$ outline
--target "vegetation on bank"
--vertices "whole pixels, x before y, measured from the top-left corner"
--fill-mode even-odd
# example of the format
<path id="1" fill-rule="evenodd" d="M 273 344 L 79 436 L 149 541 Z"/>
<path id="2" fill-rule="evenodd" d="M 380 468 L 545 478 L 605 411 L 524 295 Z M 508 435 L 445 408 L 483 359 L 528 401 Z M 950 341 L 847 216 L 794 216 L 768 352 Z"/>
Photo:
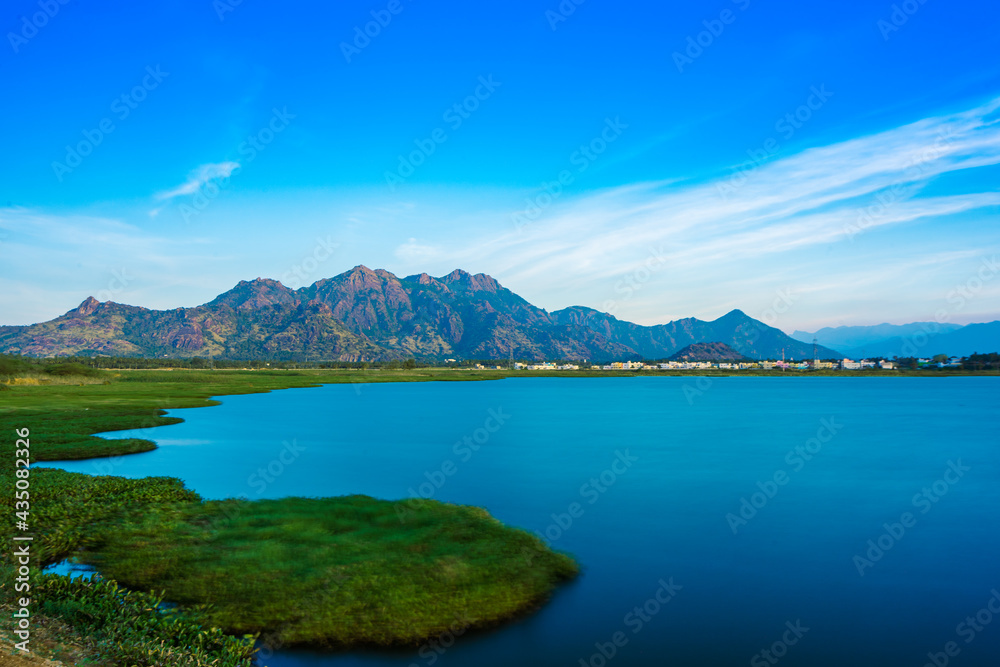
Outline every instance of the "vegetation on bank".
<path id="1" fill-rule="evenodd" d="M 527 611 L 549 596 L 555 586 L 579 572 L 571 557 L 550 551 L 535 535 L 504 526 L 482 509 L 427 501 L 381 501 L 361 495 L 335 498 L 208 502 L 158 507 L 104 535 L 102 543 L 80 557 L 110 577 L 132 588 L 164 591 L 165 598 L 186 605 L 212 604 L 204 613 L 210 623 L 234 634 L 269 632 L 279 644 L 317 643 L 334 646 L 418 644 L 451 628 L 492 625 Z"/>
<path id="2" fill-rule="evenodd" d="M 222 633 L 267 632 L 274 642 L 321 642 L 334 645 L 413 643 L 459 624 L 478 626 L 494 624 L 535 607 L 562 581 L 577 574 L 573 559 L 551 551 L 530 534 L 503 526 L 483 510 L 428 501 L 389 502 L 360 497 L 307 500 L 204 502 L 175 479 L 153 478 L 134 480 L 35 468 L 31 473 L 31 518 L 37 606 L 34 623 L 64 623 L 87 638 L 88 650 L 109 664 L 250 666 L 254 639 Z M 14 429 L 30 428 L 33 461 L 126 454 L 156 445 L 144 440 L 104 440 L 93 433 L 154 426 L 180 421 L 164 416 L 164 409 L 216 405 L 209 397 L 340 382 L 413 381 L 496 378 L 495 374 L 461 373 L 449 378 L 421 369 L 391 373 L 336 371 L 166 371 L 101 372 L 97 383 L 75 382 L 90 376 L 40 374 L 37 366 L 19 371 L 0 401 L 0 457 L 13 462 Z M 70 556 L 98 565 L 110 579 L 94 583 L 38 573 L 40 568 Z M 9 608 L 14 599 L 11 555 L 5 550 L 0 567 L 0 608 Z M 14 515 L 14 478 L 11 464 L 0 465 L 0 507 Z M 152 592 L 162 592 L 180 608 L 163 608 Z M 0 539 L 10 540 L 10 528 L 4 528 Z M 116 577 L 135 591 L 118 588 Z M 107 469 L 95 460 L 95 473 Z"/>
<path id="3" fill-rule="evenodd" d="M 373 605 L 385 603 L 402 615 L 415 604 L 431 603 L 421 627 L 427 632 L 474 603 L 479 611 L 465 621 L 487 625 L 541 600 L 556 582 L 576 572 L 572 560 L 535 544 L 524 566 L 501 548 L 484 556 L 482 547 L 496 541 L 516 543 L 534 538 L 496 523 L 481 511 L 426 502 L 426 520 L 411 524 L 384 520 L 395 504 L 369 499 L 284 500 L 267 503 L 204 503 L 175 479 L 153 478 L 133 480 L 72 474 L 57 470 L 36 469 L 31 472 L 34 551 L 39 567 L 77 553 L 137 587 L 170 588 L 168 599 L 186 602 L 181 611 L 162 608 L 150 594 L 53 576 L 36 579 L 44 606 L 36 612 L 36 622 L 67 623 L 87 638 L 89 653 L 104 657 L 106 664 L 250 666 L 253 639 L 221 635 L 215 626 L 240 631 L 267 627 L 266 614 L 282 620 L 273 630 L 282 641 L 296 642 L 310 636 L 329 642 L 386 642 L 378 626 L 347 623 L 352 617 L 374 619 Z M 0 357 L 0 457 L 12 461 L 15 428 L 31 428 L 32 460 L 82 459 L 127 454 L 156 447 L 142 439 L 106 440 L 93 433 L 149 427 L 180 422 L 164 415 L 167 409 L 216 405 L 211 397 L 342 382 L 468 381 L 520 377 L 611 377 L 689 375 L 693 373 L 614 371 L 553 372 L 401 368 L 263 370 L 213 369 L 105 370 L 93 368 L 94 360 L 40 360 Z M 381 569 L 366 569 L 361 561 L 328 562 L 325 580 L 303 579 L 296 567 L 306 549 L 291 553 L 289 544 L 310 543 L 310 549 L 331 553 L 348 544 L 362 553 L 387 541 L 414 560 L 386 560 Z M 815 375 L 896 377 L 995 374 L 996 355 L 976 355 L 976 369 L 899 371 L 739 372 L 743 375 L 803 377 Z M 378 586 L 389 567 L 410 568 L 419 583 L 433 582 L 438 592 L 471 589 L 450 611 L 436 604 L 433 590 L 407 589 L 400 578 L 391 583 L 396 596 L 382 600 L 360 582 Z M 324 583 L 355 596 L 341 608 L 350 610 L 348 617 L 322 613 L 310 618 L 279 616 L 297 604 L 276 582 L 285 580 L 311 605 L 321 603 Z M 378 536 L 359 530 L 330 531 L 323 516 L 346 513 L 365 525 L 375 517 L 386 532 Z M 5 550 L 0 566 L 0 609 L 8 609 L 13 597 L 10 554 Z M 13 473 L 9 463 L 0 467 L 0 506 L 13 513 Z M 163 561 L 130 559 L 131 546 L 151 555 L 154 543 L 183 567 L 167 568 Z M 272 591 L 260 611 L 244 602 L 257 585 Z M 271 576 L 244 580 L 249 563 Z M 482 585 L 488 572 L 508 593 Z M 361 588 L 343 587 L 342 566 Z M 415 640 L 418 633 L 398 629 L 397 639 Z M 110 469 L 99 460 L 94 462 L 97 474 Z M 693 374 L 721 376 L 733 373 L 700 371 Z M 235 588 L 219 584 L 230 580 L 240 582 Z M 442 550 L 453 539 L 454 553 Z M 295 535 L 283 526 L 299 526 Z M 318 597 L 308 598 L 310 584 Z M 353 543 L 364 535 L 368 544 Z M 7 528 L 0 538 L 10 540 Z"/>
<path id="4" fill-rule="evenodd" d="M 161 599 L 150 593 L 120 589 L 114 581 L 90 581 L 40 573 L 46 566 L 101 543 L 104 534 L 113 533 L 133 518 L 159 507 L 200 502 L 197 495 L 185 489 L 179 480 L 166 478 L 127 479 L 111 477 L 95 477 L 49 469 L 33 469 L 30 476 L 30 512 L 28 520 L 32 537 L 31 591 L 14 591 L 16 564 L 10 551 L 5 549 L 0 564 L 0 610 L 12 610 L 20 597 L 31 597 L 32 648 L 39 649 L 38 628 L 65 627 L 76 637 L 60 636 L 60 650 L 53 650 L 57 658 L 67 651 L 77 657 L 84 655 L 92 661 L 77 664 L 154 666 L 169 665 L 248 667 L 252 664 L 253 638 L 229 636 L 211 627 L 202 608 L 168 609 L 160 606 Z M 9 465 L 0 466 L 0 507 L 7 517 L 14 517 L 14 477 Z M 0 451 L 5 461 L 12 460 L 14 439 L 6 435 L 0 441 Z M 14 434 L 5 412 L 2 434 Z M 1 537 L 11 545 L 11 530 L 6 523 Z"/>

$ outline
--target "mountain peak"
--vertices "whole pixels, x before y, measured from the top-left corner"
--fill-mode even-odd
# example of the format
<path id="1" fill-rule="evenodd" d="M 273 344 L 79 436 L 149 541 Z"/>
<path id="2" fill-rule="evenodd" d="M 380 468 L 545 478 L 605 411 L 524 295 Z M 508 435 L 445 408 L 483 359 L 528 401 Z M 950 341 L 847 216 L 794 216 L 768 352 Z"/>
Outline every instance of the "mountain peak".
<path id="1" fill-rule="evenodd" d="M 96 311 L 101 304 L 97 299 L 91 296 L 85 300 L 73 311 L 71 313 L 78 316 L 86 316 L 91 314 Z"/>
<path id="2" fill-rule="evenodd" d="M 503 289 L 497 280 L 486 274 L 480 273 L 473 275 L 461 269 L 457 269 L 449 274 L 439 279 L 442 282 L 451 285 L 457 284 L 471 291 L 483 291 L 495 293 Z"/>
<path id="3" fill-rule="evenodd" d="M 333 279 L 335 283 L 344 284 L 355 290 L 359 289 L 374 288 L 383 284 L 383 281 L 395 279 L 395 276 L 387 271 L 381 269 L 374 271 L 363 265 L 358 265 L 346 272 L 337 276 Z"/>
<path id="4" fill-rule="evenodd" d="M 457 269 L 439 279 L 445 283 L 457 282 L 464 282 L 471 278 L 471 275 L 467 272 L 461 269 Z"/>
<path id="5" fill-rule="evenodd" d="M 289 304 L 297 302 L 297 298 L 292 291 L 277 280 L 261 278 L 257 278 L 251 281 L 242 280 L 232 289 L 221 295 L 206 305 L 211 306 L 225 305 L 237 310 L 258 309 L 278 304 Z"/>
<path id="6" fill-rule="evenodd" d="M 261 287 L 284 287 L 278 280 L 259 277 L 249 281 L 241 280 L 236 287 L 245 286 L 249 286 L 258 288 Z"/>
<path id="7" fill-rule="evenodd" d="M 404 279 L 407 282 L 412 282 L 423 286 L 434 285 L 440 286 L 440 282 L 425 272 L 409 276 Z"/>
<path id="8" fill-rule="evenodd" d="M 0 326 L 0 352 L 8 350 L 44 355 L 96 350 L 126 354 L 218 355 L 268 357 L 292 356 L 312 359 L 407 358 L 508 358 L 512 352 L 522 358 L 597 359 L 662 359 L 695 342 L 704 345 L 686 350 L 685 354 L 706 354 L 728 359 L 738 355 L 754 358 L 812 358 L 813 346 L 793 339 L 735 309 L 710 323 L 692 317 L 654 326 L 641 326 L 591 308 L 576 306 L 549 313 L 507 289 L 489 275 L 457 269 L 439 279 L 422 272 L 402 279 L 386 270 L 360 266 L 294 291 L 273 278 L 245 279 L 211 302 L 195 308 L 154 311 L 89 298 L 59 320 L 59 327 L 19 328 L 6 334 Z M 839 356 L 833 349 L 818 348 L 820 359 Z"/>
<path id="9" fill-rule="evenodd" d="M 364 265 L 357 265 L 347 272 L 348 275 L 356 274 L 369 275 L 375 275 L 375 271 L 371 270 L 371 269 Z"/>

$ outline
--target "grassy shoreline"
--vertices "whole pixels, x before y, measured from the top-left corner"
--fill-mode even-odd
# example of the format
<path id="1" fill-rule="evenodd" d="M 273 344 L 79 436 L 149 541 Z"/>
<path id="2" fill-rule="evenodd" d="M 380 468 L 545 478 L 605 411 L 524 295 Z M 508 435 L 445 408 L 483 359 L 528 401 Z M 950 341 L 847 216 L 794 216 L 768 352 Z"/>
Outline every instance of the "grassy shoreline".
<path id="1" fill-rule="evenodd" d="M 182 419 L 165 416 L 165 410 L 211 406 L 219 404 L 213 397 L 266 392 L 283 389 L 317 387 L 324 384 L 453 381 L 486 381 L 510 378 L 677 377 L 824 377 L 919 377 L 1000 376 L 997 371 L 819 371 L 815 372 L 779 371 L 677 371 L 581 371 L 575 372 L 462 370 L 454 369 L 380 370 L 177 370 L 142 370 L 104 371 L 99 384 L 92 377 L 78 383 L 66 378 L 50 384 L 13 384 L 0 394 L 0 428 L 16 427 L 18 421 L 30 425 L 41 445 L 34 453 L 36 461 L 74 460 L 125 455 L 155 449 L 155 444 L 147 440 L 130 439 L 113 441 L 93 436 L 98 433 L 146 428 L 179 423 Z"/>
<path id="2" fill-rule="evenodd" d="M 410 590 L 396 607 L 400 619 L 408 608 L 432 605 L 434 612 L 415 625 L 412 618 L 386 635 L 378 616 L 364 615 L 367 583 L 353 593 L 352 612 L 328 615 L 313 625 L 281 616 L 282 599 L 269 601 L 265 615 L 243 614 L 240 609 L 252 609 L 253 590 L 289 574 L 290 556 L 273 557 L 231 595 L 216 583 L 246 572 L 249 536 L 274 517 L 274 505 L 245 501 L 234 522 L 214 520 L 220 505 L 204 502 L 175 479 L 163 478 L 131 480 L 66 473 L 59 470 L 32 470 L 32 517 L 39 530 L 35 553 L 37 567 L 77 554 L 138 589 L 167 590 L 185 605 L 183 614 L 159 614 L 151 594 L 117 588 L 113 581 L 101 587 L 48 575 L 39 579 L 45 602 L 38 617 L 66 623 L 88 637 L 91 652 L 129 664 L 158 664 L 151 658 L 167 650 L 174 664 L 250 666 L 253 637 L 237 638 L 211 630 L 211 640 L 199 645 L 192 638 L 220 626 L 233 633 L 265 631 L 285 644 L 316 643 L 332 646 L 412 644 L 458 622 L 467 627 L 488 627 L 533 611 L 560 583 L 577 575 L 579 567 L 566 555 L 553 552 L 526 533 L 499 524 L 483 511 L 427 501 L 431 527 L 409 534 L 410 560 L 398 560 L 384 567 L 413 574 L 408 584 L 399 578 L 386 590 Z M 846 372 L 714 371 L 589 371 L 573 372 L 434 369 L 388 370 L 175 370 L 100 371 L 83 376 L 25 377 L 0 391 L 0 450 L 9 462 L 13 457 L 14 429 L 30 427 L 33 461 L 48 461 L 123 456 L 156 448 L 148 439 L 108 440 L 94 434 L 178 423 L 183 419 L 166 416 L 166 410 L 219 405 L 215 397 L 344 383 L 484 381 L 508 378 L 671 377 L 941 377 L 999 374 L 967 371 Z M 305 526 L 297 520 L 316 508 L 283 508 L 283 519 L 270 527 L 274 551 L 289 551 L 301 536 L 280 529 L 281 524 Z M 336 513 L 347 503 L 362 502 L 364 513 L 384 514 L 389 501 L 333 499 L 321 514 Z M 0 504 L 13 513 L 13 476 L 10 464 L 0 467 L 3 492 Z M 0 605 L 11 602 L 11 562 L 0 562 Z M 397 521 L 369 540 L 370 557 L 382 538 L 399 538 L 408 528 Z M 213 550 L 240 545 L 245 552 L 220 571 Z M 317 552 L 338 554 L 336 532 L 314 537 Z M 359 582 L 379 580 L 376 572 L 355 569 L 347 577 Z M 493 547 L 467 552 L 469 530 Z M 446 594 L 435 597 L 413 583 L 435 581 Z M 464 587 L 479 587 L 476 601 L 458 597 Z M 169 551 L 173 568 L 148 556 Z M 422 550 L 425 544 L 448 547 L 427 558 Z M 497 582 L 517 594 L 505 597 L 487 584 Z M 520 553 L 502 552 L 507 541 L 520 545 Z M 367 618 L 361 625 L 344 625 L 344 618 Z M 483 559 L 483 552 L 502 551 L 500 559 Z M 342 533 L 351 534 L 367 525 L 362 521 Z M 328 607 L 313 599 L 318 611 Z"/>
<path id="3" fill-rule="evenodd" d="M 157 665 L 168 654 L 170 664 L 250 667 L 257 635 L 264 632 L 283 645 L 307 644 L 335 647 L 415 645 L 457 625 L 472 629 L 497 625 L 536 610 L 561 583 L 578 575 L 579 567 L 570 556 L 549 550 L 536 536 L 499 523 L 484 510 L 429 501 L 405 504 L 363 497 L 205 502 L 176 479 L 97 477 L 53 469 L 31 470 L 32 515 L 36 621 L 65 623 L 87 638 L 90 650 L 113 664 Z M 429 381 L 442 379 L 438 373 L 415 371 L 387 372 L 299 371 L 139 371 L 14 384 L 0 395 L 0 451 L 11 464 L 0 467 L 1 506 L 14 513 L 14 429 L 29 428 L 33 461 L 124 456 L 156 447 L 146 440 L 106 440 L 93 434 L 182 422 L 164 410 L 219 405 L 212 397 L 321 386 L 330 382 Z M 110 579 L 97 585 L 39 572 L 42 567 L 70 556 L 99 567 Z M 0 605 L 11 605 L 14 562 L 6 552 L 0 564 Z M 180 604 L 180 612 L 161 612 L 153 590 Z M 480 379 L 462 373 L 450 379 Z M 290 608 L 309 612 L 289 615 Z"/>

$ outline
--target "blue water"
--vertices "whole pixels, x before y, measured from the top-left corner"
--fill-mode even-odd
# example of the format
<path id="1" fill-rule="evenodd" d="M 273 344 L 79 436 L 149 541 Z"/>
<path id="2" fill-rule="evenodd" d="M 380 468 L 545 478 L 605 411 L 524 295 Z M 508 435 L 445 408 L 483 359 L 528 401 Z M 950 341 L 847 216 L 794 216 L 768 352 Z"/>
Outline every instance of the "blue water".
<path id="1" fill-rule="evenodd" d="M 157 451 L 110 460 L 58 464 L 67 470 L 128 476 L 175 475 L 206 498 L 316 496 L 361 493 L 389 499 L 420 493 L 445 501 L 484 506 L 503 522 L 548 534 L 554 547 L 576 554 L 585 571 L 578 580 L 560 589 L 548 605 L 527 619 L 494 631 L 467 634 L 446 650 L 329 654 L 281 650 L 262 662 L 271 666 L 502 666 L 805 665 L 933 665 L 928 654 L 959 667 L 1000 664 L 1000 615 L 987 607 L 1000 585 L 1000 434 L 997 427 L 1000 381 L 990 378 L 702 378 L 666 378 L 512 379 L 497 382 L 343 385 L 223 398 L 219 407 L 172 411 L 184 424 L 111 435 L 151 437 L 162 446 Z M 879 539 L 890 548 L 866 563 L 857 561 Z M 760 507 L 742 523 L 736 522 L 744 498 Z M 794 451 L 810 446 L 809 460 Z M 674 584 L 672 599 L 660 586 Z"/>

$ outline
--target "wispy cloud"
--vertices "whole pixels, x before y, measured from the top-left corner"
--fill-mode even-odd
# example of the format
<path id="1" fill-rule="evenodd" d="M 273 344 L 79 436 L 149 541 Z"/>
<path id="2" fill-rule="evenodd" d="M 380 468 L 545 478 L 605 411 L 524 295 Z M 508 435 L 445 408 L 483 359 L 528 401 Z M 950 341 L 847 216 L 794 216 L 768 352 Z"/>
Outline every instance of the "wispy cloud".
<path id="1" fill-rule="evenodd" d="M 439 251 L 437 247 L 421 243 L 415 238 L 410 238 L 406 243 L 402 244 L 396 248 L 395 253 L 396 257 L 406 262 L 416 263 L 429 261 L 438 255 Z"/>
<path id="2" fill-rule="evenodd" d="M 175 188 L 156 194 L 155 199 L 162 202 L 176 197 L 194 194 L 203 186 L 211 180 L 230 176 L 234 170 L 240 167 L 239 162 L 227 161 L 227 162 L 203 164 L 190 172 L 185 182 Z M 155 216 L 155 212 L 150 214 Z"/>
<path id="3" fill-rule="evenodd" d="M 663 321 L 667 308 L 673 314 L 694 304 L 677 291 L 692 292 L 692 284 L 725 282 L 741 271 L 747 279 L 800 263 L 807 254 L 826 278 L 850 286 L 852 272 L 869 273 L 863 262 L 876 262 L 885 272 L 894 273 L 893 265 L 915 261 L 900 251 L 922 254 L 937 268 L 960 261 L 954 253 L 941 252 L 940 243 L 950 237 L 944 226 L 958 216 L 989 215 L 988 208 L 1000 206 L 1000 191 L 979 184 L 981 179 L 949 179 L 943 187 L 937 183 L 950 174 L 1000 164 L 999 99 L 963 112 L 926 119 L 883 132 L 811 149 L 747 170 L 745 180 L 735 181 L 730 174 L 700 183 L 652 183 L 632 185 L 561 200 L 537 220 L 519 229 L 512 223 L 507 231 L 472 245 L 440 244 L 437 260 L 455 259 L 490 268 L 511 288 L 531 290 L 554 279 L 572 285 L 580 294 L 604 294 L 588 301 L 596 306 L 611 295 L 616 280 L 629 272 L 654 248 L 664 250 L 670 259 L 655 289 L 647 287 L 648 300 L 631 302 L 619 315 L 645 321 Z M 730 300 L 709 288 L 694 292 L 702 308 Z M 922 239 L 902 236 L 895 231 L 937 225 L 937 232 Z M 785 277 L 809 289 L 810 270 Z M 892 304 L 900 299 L 888 289 L 881 296 Z M 746 308 L 753 296 L 737 295 Z"/>
<path id="4" fill-rule="evenodd" d="M 702 181 L 658 181 L 572 195 L 568 191 L 526 226 L 511 220 L 525 193 L 508 190 L 433 190 L 396 203 L 370 191 L 296 192 L 283 197 L 250 199 L 213 210 L 212 239 L 192 239 L 190 231 L 138 215 L 134 225 L 102 217 L 0 208 L 0 233 L 9 235 L 0 246 L 0 280 L 9 296 L 0 300 L 0 311 L 11 323 L 55 315 L 106 286 L 108 269 L 126 267 L 136 275 L 134 303 L 160 308 L 201 303 L 245 277 L 279 277 L 314 245 L 316 237 L 333 234 L 342 245 L 343 265 L 329 264 L 330 275 L 360 263 L 406 275 L 423 271 L 439 276 L 456 268 L 489 273 L 533 303 L 552 310 L 575 304 L 601 308 L 613 300 L 618 318 L 649 324 L 690 316 L 713 318 L 737 307 L 756 317 L 770 308 L 779 290 L 797 294 L 794 304 L 776 326 L 812 330 L 828 324 L 927 321 L 947 302 L 947 293 L 974 276 L 983 258 L 1000 254 L 1000 230 L 995 223 L 1000 206 L 1000 99 L 979 107 L 792 154 L 747 171 L 737 188 L 730 173 Z M 214 179 L 232 175 L 236 162 L 200 166 L 179 186 L 155 196 L 161 207 Z M 1000 317 L 1000 284 L 990 283 L 954 321 Z M 652 273 L 643 267 L 653 253 L 666 258 Z M 52 267 L 39 279 L 35 266 Z M 277 232 L 275 221 L 293 221 Z"/>

